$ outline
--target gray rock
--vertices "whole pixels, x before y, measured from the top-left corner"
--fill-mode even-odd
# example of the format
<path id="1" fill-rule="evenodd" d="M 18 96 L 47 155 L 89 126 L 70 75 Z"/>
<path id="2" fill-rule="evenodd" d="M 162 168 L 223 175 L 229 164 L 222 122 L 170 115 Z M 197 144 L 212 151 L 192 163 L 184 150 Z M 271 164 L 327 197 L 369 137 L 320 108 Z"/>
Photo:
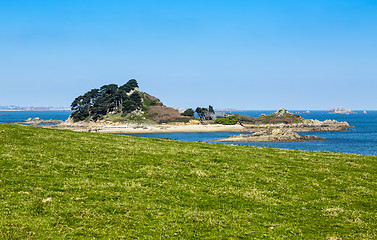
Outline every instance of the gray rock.
<path id="1" fill-rule="evenodd" d="M 283 108 L 280 109 L 270 115 L 281 118 L 289 116 L 293 116 L 294 114 Z"/>
<path id="2" fill-rule="evenodd" d="M 346 109 L 342 106 L 341 106 L 336 109 L 330 109 L 328 112 L 332 114 L 355 114 L 355 112 L 354 112 L 350 109 Z"/>
<path id="3" fill-rule="evenodd" d="M 20 122 L 19 123 L 19 124 L 32 125 L 50 125 L 59 124 L 63 122 L 64 121 L 58 120 L 52 120 L 54 119 L 46 120 L 41 119 L 38 117 L 34 118 L 28 118 L 27 120 Z"/>
<path id="4" fill-rule="evenodd" d="M 239 135 L 233 135 L 227 138 L 223 139 L 217 139 L 210 141 L 213 142 L 292 142 L 305 141 L 315 139 L 323 139 L 323 138 L 315 136 L 306 136 L 300 135 L 296 132 L 291 131 L 293 130 L 280 128 L 279 129 L 267 130 L 257 132 L 251 135 L 247 135 L 243 134 Z"/>

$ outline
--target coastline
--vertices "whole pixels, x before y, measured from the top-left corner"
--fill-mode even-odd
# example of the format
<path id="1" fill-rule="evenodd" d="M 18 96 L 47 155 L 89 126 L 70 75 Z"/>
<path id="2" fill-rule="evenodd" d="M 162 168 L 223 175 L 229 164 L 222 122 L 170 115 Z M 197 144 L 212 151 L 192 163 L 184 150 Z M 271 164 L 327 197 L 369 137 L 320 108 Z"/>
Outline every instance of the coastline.
<path id="1" fill-rule="evenodd" d="M 278 148 L 282 147 L 291 149 L 312 150 L 320 151 L 325 150 L 335 152 L 346 152 L 358 154 L 370 154 L 375 155 L 377 152 L 376 142 L 377 126 L 377 110 L 366 115 L 332 115 L 338 122 L 346 121 L 354 128 L 349 131 L 325 131 L 323 127 L 318 127 L 316 131 L 311 133 L 305 134 L 314 128 L 298 131 L 298 134 L 320 136 L 325 138 L 322 143 L 315 143 L 319 141 L 305 141 L 308 143 L 285 143 L 281 142 L 269 143 L 241 143 L 245 145 L 256 146 L 269 146 Z M 92 123 L 87 122 L 82 124 L 80 128 L 76 123 L 70 122 L 64 118 L 64 125 L 57 127 L 49 127 L 52 128 L 69 130 L 71 124 L 73 131 L 88 132 L 97 132 L 96 129 L 105 128 L 102 132 L 105 133 L 117 132 L 120 134 L 134 133 L 139 134 L 144 134 L 147 138 L 149 133 L 151 138 L 160 136 L 168 138 L 174 138 L 185 141 L 208 141 L 221 138 L 225 138 L 231 135 L 235 135 L 268 130 L 262 125 L 256 125 L 242 124 L 249 129 L 242 129 L 238 126 L 223 126 L 221 130 L 213 127 L 193 126 L 188 127 L 184 126 L 179 129 L 171 124 L 165 124 L 157 125 L 153 123 L 121 122 L 114 122 L 104 121 Z M 43 114 L 35 114 L 31 113 L 20 115 L 18 123 L 27 118 L 39 116 L 43 119 L 58 119 L 59 115 Z M 314 112 L 308 115 L 307 119 L 317 119 L 322 123 L 327 120 L 329 123 L 329 115 L 324 111 L 320 112 Z M 299 130 L 289 123 L 286 127 L 295 130 Z M 255 115 L 260 114 L 259 112 L 251 112 L 247 114 Z M 121 128 L 117 128 L 118 125 L 130 125 Z M 185 132 L 193 132 L 195 133 L 186 135 Z M 269 127 L 278 127 L 276 123 Z M 217 132 L 210 133 L 215 128 Z M 362 141 L 362 145 L 356 145 Z M 286 125 L 281 123 L 282 127 Z M 146 125 L 155 125 L 149 127 Z M 254 125 L 254 129 L 250 129 Z M 178 132 L 175 136 L 174 132 Z M 42 127 L 42 124 L 37 127 Z"/>
<path id="2" fill-rule="evenodd" d="M 265 123 L 252 122 L 244 123 L 239 122 L 234 125 L 213 124 L 213 121 L 205 121 L 191 120 L 188 122 L 175 122 L 158 124 L 147 122 L 120 122 L 107 120 L 103 120 L 84 122 L 75 122 L 70 117 L 66 121 L 56 120 L 44 120 L 38 117 L 28 119 L 19 123 L 24 125 L 37 126 L 46 128 L 63 129 L 81 132 L 90 132 L 114 134 L 137 134 L 160 133 L 211 133 L 220 132 L 243 133 L 254 133 L 251 135 L 233 135 L 229 137 L 221 139 L 214 139 L 211 141 L 224 142 L 290 142 L 305 141 L 313 139 L 324 139 L 316 136 L 306 136 L 298 134 L 300 132 L 338 132 L 351 130 L 353 128 L 346 122 L 339 122 L 335 120 L 328 120 L 322 121 L 309 119 L 305 119 L 282 108 L 275 112 L 269 115 L 263 115 L 262 117 Z M 280 122 L 273 123 L 273 120 L 280 120 Z"/>
<path id="3" fill-rule="evenodd" d="M 182 125 L 158 124 L 154 125 L 148 124 L 128 124 L 116 125 L 94 124 L 68 124 L 65 123 L 51 126 L 42 126 L 48 128 L 65 129 L 82 132 L 116 133 L 178 133 L 201 132 L 246 132 L 246 129 L 240 125 L 222 125 L 218 124 L 204 125 Z"/>
<path id="4" fill-rule="evenodd" d="M 348 123 L 328 120 L 326 121 L 310 121 L 303 123 L 279 124 L 242 125 L 238 124 L 234 125 L 208 124 L 207 125 L 197 124 L 143 124 L 129 123 L 125 124 L 117 123 L 79 123 L 65 122 L 55 125 L 48 125 L 40 126 L 46 128 L 65 129 L 82 132 L 116 133 L 178 133 L 201 132 L 224 132 L 247 133 L 251 133 L 258 132 L 262 130 L 272 131 L 274 129 L 278 129 L 286 131 L 288 129 L 294 132 L 338 132 L 351 130 L 352 128 Z"/>

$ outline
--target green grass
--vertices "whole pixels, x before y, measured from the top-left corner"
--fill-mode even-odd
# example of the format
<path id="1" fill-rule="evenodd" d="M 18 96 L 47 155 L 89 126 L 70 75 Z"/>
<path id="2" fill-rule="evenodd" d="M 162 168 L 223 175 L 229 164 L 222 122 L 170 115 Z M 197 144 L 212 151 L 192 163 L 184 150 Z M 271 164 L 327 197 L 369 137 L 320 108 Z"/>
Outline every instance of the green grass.
<path id="1" fill-rule="evenodd" d="M 64 238 L 149 239 L 377 239 L 377 157 L 325 152 L 314 152 L 188 142 L 160 139 L 151 139 L 93 133 L 85 133 L 11 125 L 0 125 L 0 239 L 60 239 Z"/>

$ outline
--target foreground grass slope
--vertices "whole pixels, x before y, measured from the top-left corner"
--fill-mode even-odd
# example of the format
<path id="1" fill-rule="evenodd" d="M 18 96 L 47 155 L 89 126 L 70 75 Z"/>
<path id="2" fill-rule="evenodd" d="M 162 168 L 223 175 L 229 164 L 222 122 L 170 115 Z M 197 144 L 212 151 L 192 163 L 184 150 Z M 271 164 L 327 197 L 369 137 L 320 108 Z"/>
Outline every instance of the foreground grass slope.
<path id="1" fill-rule="evenodd" d="M 51 238 L 101 238 L 114 239 L 125 238 L 160 239 L 241 239 L 377 239 L 377 157 L 323 152 L 312 152 L 186 142 L 161 139 L 151 139 L 91 133 L 86 133 L 7 125 L 0 125 L 0 239 Z"/>

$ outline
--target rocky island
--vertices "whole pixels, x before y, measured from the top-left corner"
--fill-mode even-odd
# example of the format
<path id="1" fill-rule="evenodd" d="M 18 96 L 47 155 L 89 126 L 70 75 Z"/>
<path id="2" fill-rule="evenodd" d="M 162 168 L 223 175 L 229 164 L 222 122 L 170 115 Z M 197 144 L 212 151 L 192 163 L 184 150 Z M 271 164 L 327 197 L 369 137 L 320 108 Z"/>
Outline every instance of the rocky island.
<path id="1" fill-rule="evenodd" d="M 296 115 L 283 108 L 269 115 L 263 115 L 257 118 L 259 120 L 252 119 L 249 121 L 254 123 L 243 124 L 244 132 L 254 133 L 251 135 L 233 135 L 224 139 L 216 139 L 211 142 L 293 142 L 302 141 L 324 139 L 316 136 L 306 136 L 298 134 L 298 132 L 332 132 L 347 131 L 353 128 L 346 122 L 340 122 L 333 120 L 320 121 L 316 120 L 305 119 L 298 115 Z M 255 124 L 256 121 L 264 121 L 264 124 Z"/>
<path id="2" fill-rule="evenodd" d="M 177 109 L 165 106 L 159 99 L 145 92 L 140 91 L 136 80 L 132 79 L 125 84 L 119 87 L 115 84 L 105 85 L 98 89 L 93 89 L 78 97 L 71 104 L 72 113 L 66 121 L 34 119 L 27 119 L 19 124 L 23 124 L 48 128 L 67 129 L 84 132 L 117 133 L 146 133 L 191 132 L 224 132 L 255 133 L 229 137 L 225 139 L 218 139 L 213 141 L 222 142 L 262 142 L 303 141 L 321 138 L 310 136 L 303 136 L 297 132 L 317 132 L 346 131 L 351 129 L 348 123 L 331 120 L 322 121 L 305 119 L 282 108 L 274 113 L 267 115 L 263 114 L 258 117 L 236 114 L 220 114 L 217 119 L 212 106 L 205 108 L 188 109 L 180 113 Z M 198 117 L 193 117 L 196 111 Z"/>
<path id="3" fill-rule="evenodd" d="M 41 119 L 38 117 L 34 118 L 28 118 L 28 119 L 21 122 L 19 122 L 19 124 L 26 125 L 36 126 L 41 125 L 55 125 L 63 123 L 65 121 L 59 120 L 53 120 L 55 119 L 45 120 Z"/>
<path id="4" fill-rule="evenodd" d="M 367 114 L 366 110 L 361 113 L 355 112 L 354 111 L 350 109 L 346 109 L 342 106 L 339 107 L 335 109 L 329 109 L 328 112 L 330 114 Z"/>
<path id="5" fill-rule="evenodd" d="M 320 121 L 316 120 L 305 119 L 284 109 L 281 109 L 274 113 L 269 115 L 263 115 L 257 118 L 247 117 L 247 122 L 244 116 L 238 116 L 238 123 L 233 125 L 228 125 L 216 124 L 212 121 L 203 122 L 195 119 L 191 119 L 187 122 L 173 122 L 160 124 L 156 123 L 117 122 L 105 121 L 74 122 L 70 119 L 57 125 L 47 125 L 42 127 L 76 130 L 77 131 L 108 133 L 163 133 L 186 132 L 225 132 L 254 133 L 252 134 L 245 134 L 237 135 L 224 139 L 216 139 L 211 142 L 286 142 L 299 141 L 318 140 L 323 138 L 312 136 L 306 136 L 298 134 L 300 132 L 326 132 L 347 131 L 353 128 L 346 122 L 340 122 L 333 120 Z"/>
<path id="6" fill-rule="evenodd" d="M 221 139 L 217 139 L 210 141 L 213 142 L 296 142 L 301 141 L 314 140 L 323 139 L 323 138 L 315 136 L 307 136 L 301 135 L 289 129 L 275 129 L 271 130 L 261 130 L 263 131 L 256 132 L 251 135 L 247 134 L 234 135 L 227 137 L 229 138 Z"/>

